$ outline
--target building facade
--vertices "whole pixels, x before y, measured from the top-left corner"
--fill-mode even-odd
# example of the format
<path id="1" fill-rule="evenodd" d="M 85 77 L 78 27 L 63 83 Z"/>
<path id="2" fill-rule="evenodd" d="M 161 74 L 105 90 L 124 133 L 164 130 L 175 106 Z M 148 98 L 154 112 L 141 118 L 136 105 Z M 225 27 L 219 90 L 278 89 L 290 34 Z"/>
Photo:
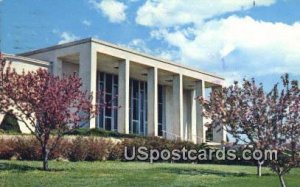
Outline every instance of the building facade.
<path id="1" fill-rule="evenodd" d="M 102 41 L 91 38 L 81 40 L 63 44 L 19 54 L 15 58 L 31 59 L 41 63 L 43 68 L 47 68 L 55 75 L 60 76 L 67 75 L 77 72 L 82 79 L 83 83 L 83 89 L 87 90 L 93 93 L 93 103 L 105 101 L 110 106 L 103 109 L 97 118 L 90 120 L 88 128 L 98 128 L 125 133 L 137 134 L 147 136 L 160 136 L 169 139 L 178 139 L 192 141 L 196 143 L 207 142 L 206 135 L 208 130 L 205 126 L 206 119 L 201 115 L 202 108 L 195 99 L 198 96 L 205 96 L 208 90 L 221 89 L 224 79 L 215 75 L 211 74 L 138 52 Z M 224 131 L 217 131 L 217 129 L 211 129 L 212 139 L 209 141 L 218 142 L 226 141 L 226 135 Z M 100 89 L 103 93 L 100 98 L 95 95 Z"/>

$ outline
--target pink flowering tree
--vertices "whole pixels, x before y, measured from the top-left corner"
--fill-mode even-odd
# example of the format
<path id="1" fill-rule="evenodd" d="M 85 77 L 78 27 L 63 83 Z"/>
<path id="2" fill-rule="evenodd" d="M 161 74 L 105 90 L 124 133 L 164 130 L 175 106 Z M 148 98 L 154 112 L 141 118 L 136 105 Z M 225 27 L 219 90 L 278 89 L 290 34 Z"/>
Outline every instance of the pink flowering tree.
<path id="1" fill-rule="evenodd" d="M 283 176 L 299 164 L 299 158 L 297 146 L 300 144 L 300 93 L 297 81 L 289 81 L 288 75 L 282 76 L 282 85 L 276 84 L 269 93 L 265 92 L 262 85 L 257 85 L 254 80 L 244 80 L 242 86 L 235 82 L 233 86 L 226 87 L 221 90 L 212 92 L 209 100 L 205 100 L 199 96 L 199 102 L 204 106 L 204 115 L 212 119 L 210 126 L 224 128 L 239 142 L 248 145 L 254 149 L 263 151 L 266 150 L 276 150 L 278 156 L 277 160 L 273 160 L 269 162 L 269 166 L 278 176 L 283 187 L 285 184 Z M 265 158 L 258 160 L 258 175 L 261 176 L 261 166 Z M 279 86 L 282 88 L 279 92 Z"/>
<path id="2" fill-rule="evenodd" d="M 23 122 L 39 142 L 41 147 L 43 160 L 43 169 L 48 171 L 48 156 L 65 134 L 83 125 L 96 115 L 101 105 L 93 105 L 92 100 L 91 93 L 81 90 L 82 83 L 80 78 L 76 75 L 65 76 L 61 78 L 51 75 L 47 70 L 41 69 L 20 74 L 10 67 L 9 63 L 4 59 L 2 57 L 0 67 L 0 102 L 1 104 L 0 111 L 5 112 L 11 111 L 19 121 Z M 50 142 L 50 135 L 52 140 Z"/>
<path id="3" fill-rule="evenodd" d="M 7 97 L 4 91 L 4 82 L 8 80 L 7 74 L 11 71 L 10 64 L 11 63 L 5 62 L 7 61 L 3 58 L 1 52 L 0 54 L 0 100 L 0 114 L 5 114 L 7 110 L 11 104 L 11 102 Z"/>

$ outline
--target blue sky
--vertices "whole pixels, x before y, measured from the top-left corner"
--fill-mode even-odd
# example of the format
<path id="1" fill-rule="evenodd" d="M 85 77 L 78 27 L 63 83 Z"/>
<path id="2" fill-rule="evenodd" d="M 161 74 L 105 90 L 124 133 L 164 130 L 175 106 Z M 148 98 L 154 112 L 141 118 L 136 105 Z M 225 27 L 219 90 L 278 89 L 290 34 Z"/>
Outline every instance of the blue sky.
<path id="1" fill-rule="evenodd" d="M 210 72 L 216 73 L 226 78 L 226 83 L 230 84 L 234 80 L 253 77 L 264 84 L 268 90 L 273 84 L 279 80 L 280 75 L 286 72 L 291 74 L 293 78 L 300 80 L 300 0 L 180 0 L 162 1 L 152 0 L 131 0 L 125 1 L 113 0 L 0 0 L 0 23 L 1 51 L 8 53 L 17 53 L 58 44 L 82 38 L 93 37 L 181 63 Z"/>

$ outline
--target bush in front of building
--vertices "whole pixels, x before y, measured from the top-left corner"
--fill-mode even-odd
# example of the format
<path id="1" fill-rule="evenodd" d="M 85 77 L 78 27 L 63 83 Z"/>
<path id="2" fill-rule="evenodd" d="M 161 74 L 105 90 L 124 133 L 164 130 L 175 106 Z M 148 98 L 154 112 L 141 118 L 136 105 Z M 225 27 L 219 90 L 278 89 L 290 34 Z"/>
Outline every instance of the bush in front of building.
<path id="1" fill-rule="evenodd" d="M 159 137 L 149 137 L 125 138 L 121 140 L 91 136 L 87 137 L 82 136 L 70 137 L 62 139 L 48 157 L 51 160 L 67 160 L 75 162 L 80 161 L 98 161 L 111 160 L 128 161 L 125 157 L 125 147 L 127 147 L 127 155 L 130 156 L 133 154 L 133 147 L 137 148 L 140 147 L 145 147 L 149 150 L 154 149 L 161 151 L 164 149 L 172 150 L 176 149 L 181 151 L 184 147 L 188 150 L 194 149 L 199 150 L 206 149 L 208 152 L 211 148 L 204 144 L 194 144 L 190 142 L 184 141 L 167 140 Z M 15 137 L 12 136 L 0 139 L 0 160 L 3 159 L 7 160 L 11 159 L 24 160 L 42 160 L 42 154 L 37 140 L 29 136 L 21 136 Z M 253 165 L 252 161 L 234 160 L 219 160 L 214 157 L 212 160 L 200 160 L 192 161 L 183 159 L 174 161 L 170 160 L 165 161 L 161 159 L 155 161 L 160 162 L 167 162 L 188 163 L 193 162 L 215 164 L 238 165 Z M 238 151 L 238 154 L 241 154 L 242 149 Z M 134 161 L 138 161 L 135 157 Z M 144 161 L 149 162 L 149 159 Z M 50 141 L 54 141 L 51 138 Z"/>
<path id="2" fill-rule="evenodd" d="M 83 128 L 78 128 L 66 134 L 68 135 L 72 135 L 89 136 L 107 137 L 122 138 L 132 138 L 141 137 L 143 136 L 132 134 L 126 134 L 120 133 L 113 131 L 109 131 L 97 128 L 93 129 Z"/>
<path id="3" fill-rule="evenodd" d="M 170 150 L 175 149 L 182 149 L 184 146 L 188 149 L 194 148 L 196 149 L 205 148 L 205 145 L 197 145 L 190 142 L 173 141 L 164 139 L 157 137 L 148 137 L 124 138 L 123 140 L 115 141 L 109 139 L 92 136 L 88 137 L 80 136 L 73 138 L 65 138 L 58 142 L 57 146 L 54 149 L 49 156 L 49 159 L 54 159 L 76 161 L 93 161 L 112 160 L 116 160 L 125 161 L 124 152 L 126 146 L 130 152 L 133 146 L 137 148 L 143 146 L 149 149 L 155 149 L 159 150 L 168 149 Z M 37 140 L 32 137 L 28 136 L 19 136 L 17 137 L 9 137 L 0 139 L 0 159 L 34 160 L 42 160 L 42 155 L 41 150 Z M 50 141 L 54 141 L 52 138 Z"/>
<path id="4" fill-rule="evenodd" d="M 56 159 L 60 160 L 81 161 L 98 161 L 107 160 L 109 157 L 112 149 L 115 144 L 110 140 L 105 139 L 101 138 L 91 137 L 77 137 L 73 139 L 69 138 L 62 139 L 51 153 L 48 158 L 51 160 Z M 35 138 L 26 136 L 20 136 L 11 138 L 9 137 L 0 139 L 0 159 L 34 160 L 42 160 L 42 154 L 41 149 L 38 142 Z M 50 141 L 54 141 L 52 138 Z"/>
<path id="5" fill-rule="evenodd" d="M 70 161 L 98 161 L 107 160 L 114 144 L 111 140 L 104 139 L 100 138 L 90 137 L 86 138 L 82 137 L 78 137 L 71 141 L 69 146 L 70 147 L 64 150 L 69 150 L 67 154 L 66 153 L 67 157 Z"/>

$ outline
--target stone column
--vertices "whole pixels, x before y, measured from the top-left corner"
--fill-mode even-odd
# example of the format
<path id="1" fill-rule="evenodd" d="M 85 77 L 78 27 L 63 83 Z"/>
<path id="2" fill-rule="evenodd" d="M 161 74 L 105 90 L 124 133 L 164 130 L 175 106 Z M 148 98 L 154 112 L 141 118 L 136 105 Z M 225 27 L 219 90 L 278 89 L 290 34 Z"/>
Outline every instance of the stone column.
<path id="1" fill-rule="evenodd" d="M 214 128 L 213 129 L 213 142 L 222 143 L 226 142 L 226 133 L 225 129 L 222 129 L 224 128 L 219 126 Z M 217 91 L 221 91 L 222 89 L 222 87 L 220 86 L 216 86 L 212 87 L 212 92 Z"/>
<path id="2" fill-rule="evenodd" d="M 190 105 L 191 109 L 191 135 L 190 139 L 193 143 L 197 143 L 197 115 L 196 108 L 197 102 L 196 97 L 197 97 L 196 93 L 196 89 L 195 89 L 191 91 L 191 107 Z"/>
<path id="3" fill-rule="evenodd" d="M 92 92 L 93 99 L 91 103 L 96 104 L 96 94 L 97 90 L 96 86 L 97 82 L 97 52 L 94 48 L 92 43 L 88 45 L 84 46 L 80 52 L 79 56 L 79 75 L 82 79 L 83 86 L 82 87 L 83 90 L 87 90 L 88 92 Z M 90 128 L 96 128 L 96 119 L 92 118 L 89 123 L 88 126 Z"/>
<path id="4" fill-rule="evenodd" d="M 157 136 L 158 134 L 158 84 L 157 71 L 158 71 L 156 67 L 153 67 L 148 70 L 147 80 L 147 84 L 148 88 L 147 89 L 148 109 L 147 113 L 148 119 L 147 126 L 148 124 L 148 136 Z"/>
<path id="5" fill-rule="evenodd" d="M 127 59 L 122 62 L 121 61 L 119 65 L 118 86 L 118 104 L 120 107 L 118 110 L 118 132 L 128 134 L 129 132 L 129 85 L 130 71 L 129 73 L 130 67 L 130 63 L 128 59 Z"/>
<path id="6" fill-rule="evenodd" d="M 184 139 L 183 128 L 183 89 L 182 74 L 178 74 L 180 75 L 175 75 L 173 78 L 173 118 L 174 118 L 173 122 L 174 128 L 173 127 L 174 132 L 173 133 L 177 135 L 180 139 Z"/>
<path id="7" fill-rule="evenodd" d="M 62 66 L 62 60 L 57 57 L 54 57 L 54 61 L 53 59 L 51 66 L 52 64 L 52 72 L 54 76 L 58 76 L 62 77 L 63 73 Z"/>
<path id="8" fill-rule="evenodd" d="M 197 139 L 197 143 L 202 143 L 206 142 L 206 130 L 204 125 L 205 120 L 202 113 L 203 109 L 201 105 L 200 105 L 198 101 L 196 101 L 196 123 Z M 205 99 L 205 83 L 202 79 L 202 81 L 197 81 L 196 83 L 196 87 L 195 89 L 196 93 L 196 97 L 201 96 L 203 96 Z"/>

